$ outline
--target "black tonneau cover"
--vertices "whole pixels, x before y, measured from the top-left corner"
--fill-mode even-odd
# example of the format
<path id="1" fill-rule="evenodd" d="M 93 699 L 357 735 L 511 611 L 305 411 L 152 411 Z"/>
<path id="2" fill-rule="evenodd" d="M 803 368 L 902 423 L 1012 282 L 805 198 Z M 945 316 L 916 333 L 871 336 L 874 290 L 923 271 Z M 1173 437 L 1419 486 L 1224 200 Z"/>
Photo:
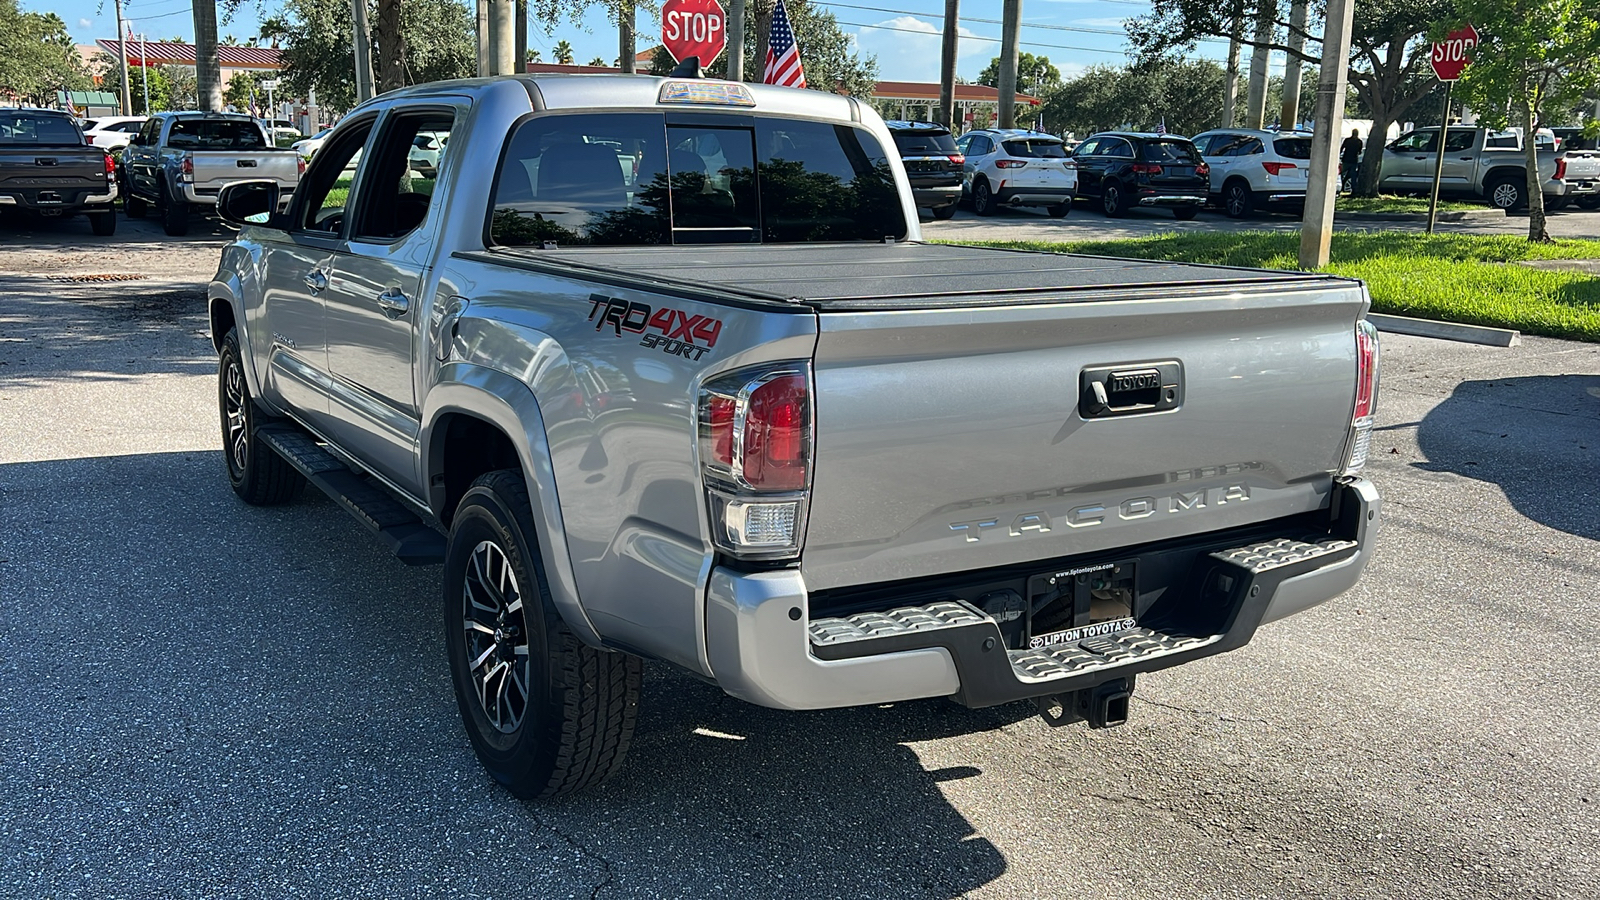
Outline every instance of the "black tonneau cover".
<path id="1" fill-rule="evenodd" d="M 1295 284 L 1324 286 L 1335 277 L 1295 272 L 965 246 L 904 242 L 883 244 L 703 245 L 601 247 L 544 249 L 522 248 L 497 250 L 492 255 L 604 273 L 614 278 L 621 273 L 681 290 L 700 287 L 760 300 L 805 304 L 829 310 L 959 306 L 1111 299 L 1158 290 L 1164 294 L 1180 287 L 1196 294 L 1238 289 L 1241 285 L 1285 287 Z"/>

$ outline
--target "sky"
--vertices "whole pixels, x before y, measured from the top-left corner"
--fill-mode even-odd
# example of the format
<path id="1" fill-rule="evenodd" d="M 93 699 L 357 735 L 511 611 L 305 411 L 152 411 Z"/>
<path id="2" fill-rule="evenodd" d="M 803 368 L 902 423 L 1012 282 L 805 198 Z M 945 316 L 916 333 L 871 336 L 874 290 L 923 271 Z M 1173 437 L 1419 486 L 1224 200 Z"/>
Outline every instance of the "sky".
<path id="1" fill-rule="evenodd" d="M 1126 63 L 1128 44 L 1121 22 L 1149 10 L 1148 0 L 1023 0 L 1022 50 L 1049 58 L 1069 79 L 1094 63 Z M 937 81 L 944 0 L 847 0 L 840 2 L 811 1 L 830 10 L 862 50 L 876 55 L 882 80 Z M 962 5 L 958 75 L 973 80 L 999 51 L 999 0 L 966 0 Z M 582 64 L 598 56 L 609 62 L 616 56 L 616 32 L 600 9 L 590 10 L 582 28 L 567 26 L 548 36 L 535 27 L 529 35 L 529 46 L 542 50 L 544 61 L 552 61 L 551 47 L 564 38 L 574 47 L 576 61 Z M 42 11 L 53 9 L 66 21 L 69 31 L 78 44 L 114 36 L 116 17 L 112 0 L 23 0 L 22 7 Z M 189 0 L 124 0 L 124 16 L 151 38 L 192 37 L 193 23 Z M 279 7 L 277 0 L 246 0 L 229 21 L 219 23 L 219 33 L 244 40 L 257 34 L 260 20 Z M 642 48 L 661 30 L 658 22 L 643 12 L 638 25 Z M 1225 43 L 1201 43 L 1197 55 L 1220 60 L 1226 55 Z"/>

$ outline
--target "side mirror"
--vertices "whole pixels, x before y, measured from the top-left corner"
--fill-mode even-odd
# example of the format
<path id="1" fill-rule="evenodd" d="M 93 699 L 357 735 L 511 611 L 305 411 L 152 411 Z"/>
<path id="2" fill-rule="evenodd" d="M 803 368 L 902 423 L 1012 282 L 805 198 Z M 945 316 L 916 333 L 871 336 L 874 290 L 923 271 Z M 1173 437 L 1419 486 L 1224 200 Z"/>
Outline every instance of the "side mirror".
<path id="1" fill-rule="evenodd" d="M 219 191 L 217 203 L 218 212 L 223 220 L 238 226 L 253 225 L 266 225 L 282 228 L 281 223 L 274 221 L 279 206 L 280 190 L 276 182 L 263 180 L 231 182 Z"/>

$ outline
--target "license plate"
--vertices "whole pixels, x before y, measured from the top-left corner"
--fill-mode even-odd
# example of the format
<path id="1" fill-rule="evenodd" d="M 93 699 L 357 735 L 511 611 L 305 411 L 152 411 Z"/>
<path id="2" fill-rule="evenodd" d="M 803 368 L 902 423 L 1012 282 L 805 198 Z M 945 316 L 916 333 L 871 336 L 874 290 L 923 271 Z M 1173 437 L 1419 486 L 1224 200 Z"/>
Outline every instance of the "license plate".
<path id="1" fill-rule="evenodd" d="M 1028 643 L 1029 649 L 1041 649 L 1066 644 L 1075 643 L 1088 638 L 1109 635 L 1130 629 L 1136 626 L 1136 620 L 1130 616 L 1118 619 L 1086 625 L 1041 635 L 1030 636 Z"/>
<path id="2" fill-rule="evenodd" d="M 1137 614 L 1137 560 L 1128 559 L 1066 568 L 1029 577 L 1025 624 L 1022 646 L 1037 649 L 1070 644 L 1094 637 L 1117 633 L 1135 627 Z"/>

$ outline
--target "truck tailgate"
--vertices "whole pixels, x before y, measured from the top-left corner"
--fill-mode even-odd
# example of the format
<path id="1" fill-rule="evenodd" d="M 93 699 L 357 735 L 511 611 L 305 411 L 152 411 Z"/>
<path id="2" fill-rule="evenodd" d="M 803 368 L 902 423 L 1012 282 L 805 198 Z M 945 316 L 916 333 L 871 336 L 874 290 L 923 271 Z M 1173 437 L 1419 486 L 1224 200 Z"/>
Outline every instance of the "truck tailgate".
<path id="1" fill-rule="evenodd" d="M 100 148 L 40 146 L 36 147 L 13 147 L 0 149 L 0 192 L 20 197 L 24 205 L 56 205 L 71 206 L 81 203 L 84 197 L 91 194 L 105 194 L 109 190 L 105 164 L 105 153 Z"/>
<path id="2" fill-rule="evenodd" d="M 233 151 L 192 151 L 194 179 L 197 190 L 204 188 L 214 193 L 227 183 L 244 180 L 273 180 L 285 187 L 292 187 L 298 182 L 299 170 L 298 154 L 291 150 L 253 152 Z"/>

